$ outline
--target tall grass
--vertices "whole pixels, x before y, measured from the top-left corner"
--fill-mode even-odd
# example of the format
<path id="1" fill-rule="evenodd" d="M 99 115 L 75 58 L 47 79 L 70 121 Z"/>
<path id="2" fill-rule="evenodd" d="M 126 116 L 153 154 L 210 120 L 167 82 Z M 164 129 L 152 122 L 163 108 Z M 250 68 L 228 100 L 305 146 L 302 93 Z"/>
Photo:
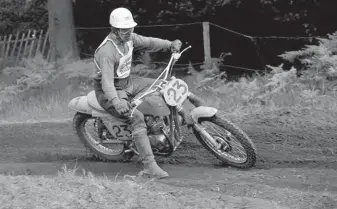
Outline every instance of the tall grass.
<path id="1" fill-rule="evenodd" d="M 68 118 L 74 114 L 67 108 L 68 101 L 77 96 L 86 95 L 92 88 L 92 78 L 94 74 L 94 66 L 92 62 L 86 60 L 82 60 L 75 62 L 69 62 L 65 60 L 61 67 L 57 69 L 51 64 L 46 62 L 40 55 L 32 59 L 27 59 L 23 60 L 22 67 L 10 67 L 3 69 L 0 79 L 0 116 L 2 120 L 13 121 L 18 121 L 35 119 Z"/>
<path id="2" fill-rule="evenodd" d="M 337 76 L 337 60 L 336 49 L 330 46 L 337 44 L 337 35 L 331 35 L 329 39 L 320 41 L 318 45 L 308 46 L 301 51 L 287 52 L 281 56 L 288 62 L 294 62 L 298 60 L 304 64 L 298 69 L 293 66 L 289 69 L 285 69 L 282 64 L 278 66 L 269 66 L 270 72 L 266 74 L 255 74 L 249 77 L 243 77 L 236 81 L 229 81 L 225 71 L 220 70 L 224 57 L 215 58 L 211 69 L 205 69 L 201 73 L 197 72 L 190 65 L 189 70 L 194 75 L 183 78 L 189 85 L 191 91 L 201 96 L 208 105 L 221 109 L 229 116 L 238 121 L 243 121 L 250 116 L 271 113 L 278 114 L 283 111 L 303 112 L 308 111 L 325 112 L 330 116 L 336 113 L 337 101 L 335 92 L 326 91 L 326 85 L 331 82 L 331 76 Z M 68 102 L 76 96 L 85 95 L 92 89 L 92 79 L 95 73 L 95 69 L 92 60 L 81 60 L 74 62 L 70 62 L 65 59 L 58 69 L 44 60 L 41 55 L 31 59 L 24 59 L 20 67 L 10 67 L 3 70 L 0 79 L 0 117 L 4 120 L 24 120 L 31 119 L 70 118 L 73 114 L 67 107 Z M 142 76 L 155 77 L 161 72 L 162 68 L 155 70 L 145 63 L 137 65 L 133 69 L 134 74 Z"/>
<path id="3" fill-rule="evenodd" d="M 28 176 L 24 175 L 12 176 L 6 176 L 0 175 L 0 183 L 5 188 L 0 191 L 0 200 L 2 204 L 2 208 L 88 208 L 103 208 L 101 209 L 119 208 L 123 209 L 142 208 L 154 209 L 158 208 L 165 209 L 176 209 L 184 208 L 189 209 L 218 208 L 258 208 L 262 209 L 269 208 L 288 208 L 281 203 L 276 203 L 275 201 L 249 197 L 246 191 L 244 196 L 226 194 L 225 190 L 221 194 L 212 190 L 201 190 L 197 188 L 176 187 L 174 184 L 167 182 L 161 182 L 150 180 L 145 180 L 136 176 L 110 177 L 94 175 L 93 173 L 77 169 L 79 168 L 70 169 L 64 166 L 57 176 Z M 301 197 L 307 195 L 305 192 Z M 298 203 L 303 205 L 303 202 Z"/>
<path id="4" fill-rule="evenodd" d="M 249 115 L 277 111 L 287 108 L 297 108 L 315 109 L 327 111 L 336 111 L 336 97 L 333 93 L 323 94 L 316 88 L 314 84 L 303 82 L 300 78 L 296 76 L 297 70 L 294 68 L 288 71 L 283 70 L 280 66 L 274 68 L 270 74 L 264 75 L 255 75 L 251 77 L 244 77 L 236 81 L 228 81 L 219 75 L 225 76 L 225 73 L 220 73 L 215 70 L 206 70 L 201 73 L 196 73 L 192 68 L 193 75 L 185 78 L 190 87 L 191 91 L 201 96 L 208 105 L 218 108 L 229 114 L 236 120 L 241 121 Z M 75 63 L 66 63 L 63 68 L 57 71 L 49 64 L 38 58 L 31 60 L 26 60 L 26 66 L 18 68 L 6 68 L 3 73 L 9 76 L 14 74 L 15 82 L 6 85 L 2 84 L 2 89 L 0 93 L 2 98 L 0 111 L 2 120 L 14 121 L 46 119 L 71 118 L 74 113 L 67 108 L 68 101 L 77 96 L 86 95 L 89 91 L 93 89 L 91 78 L 93 77 L 94 67 L 92 62 L 88 61 L 79 61 Z M 143 75 L 142 67 L 135 74 Z M 151 73 L 158 74 L 159 70 Z M 144 68 L 146 73 L 148 69 Z"/>
<path id="5" fill-rule="evenodd" d="M 68 109 L 67 105 L 74 97 L 86 95 L 89 91 L 93 90 L 93 78 L 95 74 L 95 68 L 92 60 L 79 60 L 75 62 L 69 62 L 66 58 L 62 61 L 58 69 L 53 65 L 44 60 L 40 54 L 34 58 L 29 59 L 25 59 L 16 67 L 8 67 L 0 71 L 0 120 L 9 121 L 16 121 L 39 120 L 69 118 L 73 116 L 74 112 Z M 133 69 L 133 74 L 154 78 L 160 74 L 160 69 L 155 70 L 150 68 L 148 65 L 140 64 Z"/>

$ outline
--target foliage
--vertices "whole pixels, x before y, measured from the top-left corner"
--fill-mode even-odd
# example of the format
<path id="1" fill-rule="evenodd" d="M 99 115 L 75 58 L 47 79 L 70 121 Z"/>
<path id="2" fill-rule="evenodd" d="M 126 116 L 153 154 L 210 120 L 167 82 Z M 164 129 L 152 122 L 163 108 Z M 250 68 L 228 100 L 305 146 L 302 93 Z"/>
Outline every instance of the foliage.
<path id="1" fill-rule="evenodd" d="M 266 23 L 270 20 L 274 20 L 273 23 L 289 25 L 290 23 L 305 32 L 301 34 L 315 34 L 318 30 L 319 21 L 323 21 L 323 19 L 317 19 L 317 12 L 327 12 L 333 20 L 334 11 L 331 7 L 332 0 L 321 2 L 314 0 L 300 0 L 296 1 L 290 0 L 283 1 L 277 0 L 206 0 L 208 1 L 200 0 L 193 1 L 187 0 L 172 1 L 154 0 L 132 0 L 128 1 L 96 0 L 82 0 L 75 3 L 75 10 L 79 9 L 82 11 L 76 11 L 77 20 L 81 23 L 95 23 L 97 26 L 102 24 L 102 20 L 107 17 L 101 13 L 109 13 L 111 9 L 120 6 L 128 7 L 132 10 L 137 20 L 142 24 L 165 23 L 171 23 L 209 20 L 217 24 L 221 24 L 219 17 L 226 22 L 229 18 L 234 25 L 238 23 L 234 15 L 226 10 L 233 10 L 241 16 L 247 12 L 246 9 L 250 9 L 254 8 L 255 19 L 262 22 L 265 18 Z M 26 0 L 2 0 L 0 3 L 0 28 L 6 33 L 11 33 L 17 30 L 24 30 L 28 28 L 41 28 L 46 29 L 48 22 L 48 18 L 46 6 L 46 0 L 31 0 L 28 4 Z M 247 16 L 248 20 L 253 21 L 250 15 L 251 11 Z M 93 11 L 87 11 L 88 5 Z M 319 26 L 322 28 L 328 26 L 323 26 Z M 324 19 L 325 23 L 328 19 Z"/>
<path id="2" fill-rule="evenodd" d="M 32 0 L 28 4 L 26 0 L 0 0 L 0 35 L 5 35 L 18 32 L 16 31 L 25 31 L 29 29 L 47 29 L 48 25 L 48 16 L 46 6 L 46 0 Z"/>
<path id="3" fill-rule="evenodd" d="M 301 50 L 297 51 L 292 51 L 286 52 L 278 56 L 295 65 L 299 62 L 302 68 L 301 77 L 301 81 L 309 83 L 313 85 L 326 82 L 326 81 L 337 78 L 337 32 L 328 35 L 328 38 L 320 38 L 317 45 L 308 45 Z"/>
<path id="4" fill-rule="evenodd" d="M 234 118 L 238 119 L 242 119 L 247 115 L 268 112 L 274 112 L 286 108 L 297 108 L 301 109 L 305 108 L 312 109 L 323 109 L 327 111 L 332 111 L 336 109 L 337 97 L 333 94 L 323 94 L 312 85 L 304 81 L 297 76 L 297 70 L 294 68 L 286 71 L 281 66 L 275 67 L 269 66 L 274 69 L 269 74 L 263 75 L 257 74 L 251 77 L 243 77 L 237 81 L 223 81 L 219 86 L 219 81 L 216 83 L 208 83 L 207 85 L 203 82 L 208 79 L 206 76 L 200 76 L 199 78 L 195 78 L 194 83 L 196 85 L 202 83 L 199 88 L 192 88 L 192 91 L 201 96 L 207 104 L 224 110 L 231 115 L 235 115 Z"/>
<path id="5" fill-rule="evenodd" d="M 335 32 L 326 39 L 320 39 L 317 45 L 308 45 L 303 50 L 286 52 L 280 56 L 285 60 L 291 63 L 300 62 L 303 66 L 299 71 L 297 67 L 293 66 L 288 70 L 284 68 L 284 63 L 277 66 L 266 65 L 272 70 L 268 73 L 263 75 L 257 73 L 251 77 L 243 77 L 236 82 L 223 79 L 213 82 L 212 81 L 219 77 L 219 72 L 215 68 L 206 70 L 202 73 L 195 77 L 194 83 L 197 87 L 193 90 L 202 95 L 206 101 L 211 101 L 212 105 L 216 104 L 222 108 L 226 107 L 229 112 L 239 108 L 241 110 L 246 109 L 256 110 L 262 107 L 268 108 L 295 107 L 293 106 L 329 109 L 336 109 L 336 97 L 335 92 L 328 91 L 324 88 L 330 82 L 329 79 L 336 77 L 337 55 L 337 37 Z"/>
<path id="6" fill-rule="evenodd" d="M 189 71 L 194 72 L 194 74 L 199 81 L 200 82 L 196 83 L 196 88 L 206 89 L 209 87 L 215 88 L 221 86 L 225 83 L 227 79 L 227 75 L 226 71 L 220 69 L 223 69 L 224 62 L 226 57 L 231 55 L 231 53 L 221 53 L 219 58 L 215 58 L 215 57 L 211 58 L 210 63 L 209 63 L 211 67 L 210 69 L 204 68 L 207 66 L 201 66 L 201 69 L 205 69 L 204 70 L 200 72 L 196 72 L 192 66 L 190 64 L 189 69 Z"/>
<path id="7" fill-rule="evenodd" d="M 215 9 L 219 7 L 219 6 L 223 6 L 233 1 L 234 0 L 220 0 L 210 1 L 198 0 L 192 1 L 188 0 L 172 1 L 164 1 L 152 0 L 150 8 L 144 5 L 143 1 L 137 1 L 136 5 L 139 9 L 137 13 L 142 14 L 149 12 L 153 14 L 156 14 L 156 18 L 147 20 L 150 23 L 166 23 L 184 19 L 186 23 L 186 21 L 195 21 L 208 15 L 214 13 Z M 137 15 L 136 18 L 140 18 L 142 17 Z"/>
<path id="8" fill-rule="evenodd" d="M 8 67 L 3 70 L 1 76 L 3 79 L 12 78 L 12 82 L 7 84 L 5 80 L 0 80 L 0 84 L 1 108 L 5 104 L 9 102 L 14 98 L 20 98 L 23 102 L 31 99 L 43 92 L 43 94 L 48 95 L 56 91 L 60 91 L 67 90 L 68 92 L 77 91 L 87 91 L 88 87 L 92 86 L 92 78 L 94 74 L 94 66 L 92 62 L 85 60 L 74 62 L 69 62 L 65 58 L 58 69 L 52 64 L 48 63 L 40 54 L 34 58 L 30 59 L 24 59 L 22 62 L 21 67 Z"/>
<path id="9" fill-rule="evenodd" d="M 284 64 L 277 66 L 268 66 L 272 71 L 264 75 L 256 74 L 250 77 L 243 77 L 237 81 L 231 81 L 227 80 L 226 72 L 220 70 L 220 66 L 223 64 L 226 54 L 212 60 L 212 68 L 203 70 L 201 73 L 194 70 L 192 66 L 188 68 L 195 74 L 185 79 L 190 85 L 191 90 L 200 95 L 213 106 L 217 106 L 230 112 L 235 110 L 246 111 L 254 111 L 263 108 L 275 108 L 300 106 L 300 107 L 332 109 L 336 107 L 336 96 L 331 92 L 325 91 L 320 84 L 329 82 L 329 78 L 336 75 L 336 67 L 337 63 L 336 54 L 336 39 L 337 41 L 336 32 L 325 39 L 320 39 L 317 45 L 309 45 L 299 51 L 294 51 L 286 52 L 280 56 L 285 60 L 293 64 L 299 62 L 303 67 L 292 66 L 290 70 L 285 69 Z M 22 67 L 4 69 L 3 74 L 8 75 L 13 74 L 17 74 L 15 81 L 10 85 L 0 85 L 0 94 L 3 99 L 2 102 L 19 95 L 33 95 L 26 92 L 43 88 L 52 89 L 49 91 L 64 89 L 83 88 L 83 92 L 87 93 L 92 86 L 91 79 L 94 75 L 94 65 L 92 60 L 86 60 L 69 63 L 66 59 L 59 70 L 55 70 L 55 66 L 48 63 L 38 56 L 34 59 L 24 60 Z M 143 64 L 134 65 L 134 73 L 139 75 L 152 77 L 160 72 L 160 68 L 154 71 L 153 66 L 148 64 L 150 58 L 146 55 L 138 57 L 138 61 Z"/>
<path id="10" fill-rule="evenodd" d="M 305 32 L 305 34 L 314 34 L 317 29 L 318 25 L 312 24 L 314 23 L 307 19 L 310 18 L 311 13 L 316 12 L 312 9 L 321 5 L 317 1 L 299 0 L 295 1 L 291 0 L 282 1 L 278 0 L 260 0 L 261 5 L 263 8 L 265 13 L 273 13 L 273 19 L 278 22 L 286 24 L 298 22 L 300 26 Z"/>

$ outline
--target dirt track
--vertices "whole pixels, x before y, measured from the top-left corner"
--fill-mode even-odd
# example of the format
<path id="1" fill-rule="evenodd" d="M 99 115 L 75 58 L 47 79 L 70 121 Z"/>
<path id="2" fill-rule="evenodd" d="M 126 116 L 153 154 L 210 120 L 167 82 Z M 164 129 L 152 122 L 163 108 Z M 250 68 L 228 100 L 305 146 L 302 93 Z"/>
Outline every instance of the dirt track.
<path id="1" fill-rule="evenodd" d="M 312 127 L 310 129 L 294 130 L 259 124 L 260 125 L 240 125 L 255 142 L 259 153 L 258 160 L 254 168 L 244 171 L 223 166 L 198 143 L 191 136 L 171 158 L 158 158 L 162 167 L 170 173 L 171 178 L 160 181 L 168 186 L 196 191 L 219 198 L 227 199 L 239 197 L 244 197 L 248 204 L 247 208 L 271 208 L 274 203 L 285 208 L 337 208 L 337 142 L 336 138 L 337 128 L 328 127 L 324 128 Z M 0 125 L 0 140 L 2 144 L 0 151 L 0 173 L 28 174 L 33 175 L 55 175 L 65 162 L 69 167 L 73 167 L 75 163 L 80 167 L 98 174 L 103 174 L 111 176 L 127 174 L 134 175 L 138 173 L 141 165 L 136 162 L 121 164 L 94 162 L 88 158 L 85 151 L 72 131 L 70 123 L 39 123 L 35 124 L 22 124 Z M 253 205 L 265 205 L 266 207 L 259 206 L 253 207 Z"/>

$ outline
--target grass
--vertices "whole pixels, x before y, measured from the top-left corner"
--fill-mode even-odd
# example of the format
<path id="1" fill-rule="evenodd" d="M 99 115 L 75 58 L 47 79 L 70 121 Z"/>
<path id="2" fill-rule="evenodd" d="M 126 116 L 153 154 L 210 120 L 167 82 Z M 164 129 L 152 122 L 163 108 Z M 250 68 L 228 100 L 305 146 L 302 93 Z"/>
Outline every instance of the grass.
<path id="1" fill-rule="evenodd" d="M 0 176 L 1 195 L 0 200 L 4 208 L 64 208 L 206 208 L 283 208 L 274 201 L 268 202 L 252 195 L 247 195 L 230 194 L 234 196 L 223 197 L 216 192 L 212 193 L 195 189 L 174 187 L 165 185 L 159 182 L 144 181 L 137 177 L 120 177 L 112 178 L 96 176 L 89 172 L 65 168 L 56 176 L 43 177 L 24 175 L 26 176 Z M 337 126 L 336 96 L 332 94 L 324 95 L 316 91 L 312 85 L 297 85 L 300 81 L 293 76 L 294 72 L 280 72 L 264 76 L 256 76 L 249 78 L 243 78 L 238 81 L 226 82 L 221 81 L 208 71 L 204 74 L 195 74 L 185 79 L 191 90 L 201 96 L 208 105 L 219 108 L 234 122 L 258 125 L 265 124 L 269 126 L 305 129 L 316 126 L 322 127 Z M 56 71 L 41 60 L 27 61 L 23 68 L 9 69 L 6 71 L 17 70 L 17 75 L 12 75 L 15 81 L 8 85 L 8 80 L 2 82 L 2 105 L 0 109 L 0 117 L 6 121 L 46 120 L 70 118 L 75 113 L 67 108 L 68 102 L 76 96 L 84 95 L 92 89 L 88 79 L 91 75 L 92 63 L 88 62 L 66 63 L 60 71 Z M 230 184 L 225 184 L 224 190 Z"/>
<path id="2" fill-rule="evenodd" d="M 53 120 L 69 118 L 71 117 L 72 113 L 67 107 L 67 103 L 69 98 L 66 93 L 57 92 L 50 96 L 46 98 L 36 100 L 27 102 L 13 101 L 9 104 L 6 105 L 11 106 L 11 108 L 4 112 L 1 117 L 2 119 L 10 122 L 17 121 L 26 121 L 49 120 Z"/>
<path id="3" fill-rule="evenodd" d="M 121 180 L 113 179 L 109 179 L 106 177 L 96 177 L 91 173 L 84 170 L 82 175 L 76 175 L 77 169 L 68 170 L 65 166 L 57 177 L 48 178 L 42 177 L 14 176 L 0 176 L 0 182 L 6 189 L 1 191 L 1 197 L 2 207 L 19 208 L 25 207 L 36 208 L 50 207 L 54 208 L 119 208 L 203 208 L 207 207 L 203 199 L 198 199 L 195 201 L 189 201 L 183 196 L 176 197 L 167 191 L 154 191 L 153 188 L 157 184 L 150 181 L 143 183 L 137 182 L 137 176 L 125 176 Z"/>
<path id="4" fill-rule="evenodd" d="M 63 67 L 57 70 L 43 59 L 39 56 L 34 59 L 24 60 L 21 67 L 13 67 L 4 69 L 0 77 L 0 105 L 0 115 L 3 121 L 16 121 L 39 120 L 60 119 L 71 118 L 74 113 L 68 109 L 67 105 L 71 99 L 78 96 L 85 95 L 92 89 L 91 78 L 93 77 L 94 67 L 92 62 L 85 61 L 70 62 L 64 61 Z"/>
<path id="5" fill-rule="evenodd" d="M 1 112 L 1 117 L 3 121 L 13 122 L 20 121 L 27 121 L 50 120 L 58 120 L 67 119 L 71 118 L 75 113 L 67 107 L 68 104 L 71 99 L 77 96 L 82 96 L 81 92 L 74 92 L 67 90 L 62 91 L 55 91 L 47 96 L 37 96 L 30 100 L 26 101 L 21 100 L 16 98 L 6 104 L 6 110 Z M 46 95 L 45 92 L 41 94 Z"/>
<path id="6" fill-rule="evenodd" d="M 275 67 L 272 73 L 263 76 L 258 74 L 248 78 L 242 78 L 237 81 L 227 81 L 220 79 L 219 72 L 217 68 L 198 73 L 190 66 L 193 75 L 184 78 L 190 88 L 190 90 L 203 98 L 206 104 L 217 108 L 225 112 L 228 117 L 238 123 L 244 122 L 253 116 L 262 117 L 277 118 L 280 112 L 307 113 L 323 113 L 328 116 L 335 116 L 337 113 L 337 97 L 333 93 L 321 94 L 317 88 L 316 83 L 312 83 L 310 79 L 303 81 L 296 76 L 296 68 L 286 72 L 280 67 Z M 93 77 L 94 67 L 92 61 L 88 60 L 73 62 L 68 62 L 65 60 L 63 65 L 60 70 L 55 70 L 53 66 L 46 62 L 40 57 L 30 60 L 24 60 L 22 67 L 7 68 L 3 70 L 4 77 L 1 76 L 0 83 L 0 96 L 2 97 L 0 109 L 0 116 L 3 121 L 55 120 L 59 119 L 70 118 L 73 116 L 74 112 L 68 109 L 67 105 L 70 100 L 76 96 L 85 95 L 93 89 L 91 79 Z M 143 75 L 150 70 L 141 64 L 136 70 L 136 74 Z M 220 75 L 226 76 L 224 72 Z M 157 73 L 152 73 L 152 77 Z"/>
<path id="7" fill-rule="evenodd" d="M 152 179 L 146 179 L 139 176 L 131 176 L 127 175 L 121 176 L 117 175 L 113 177 L 99 176 L 75 166 L 74 168 L 68 168 L 64 165 L 56 176 L 29 176 L 29 174 L 23 175 L 0 175 L 0 194 L 1 208 L 84 208 L 88 209 L 93 208 L 164 208 L 162 209 L 170 208 L 174 209 L 183 208 L 226 208 L 230 209 L 235 208 L 248 208 L 265 209 L 273 208 L 277 209 L 294 208 L 333 208 L 337 202 L 333 199 L 337 196 L 328 191 L 317 191 L 311 190 L 309 185 L 308 189 L 298 190 L 288 186 L 280 187 L 274 187 L 263 184 L 261 180 L 271 178 L 267 175 L 255 174 L 256 179 L 260 179 L 261 183 L 253 181 L 247 182 L 248 174 L 241 173 L 242 177 L 235 177 L 230 174 L 224 175 L 231 177 L 224 182 L 220 181 L 214 185 L 210 178 L 197 180 L 171 181 L 155 181 Z M 278 175 L 280 180 L 283 176 Z"/>
<path id="8" fill-rule="evenodd" d="M 213 192 L 213 197 L 208 195 L 210 192 L 203 192 L 193 189 L 175 187 L 151 180 L 146 180 L 138 176 L 128 176 L 109 178 L 105 176 L 96 176 L 92 173 L 77 168 L 69 169 L 65 166 L 55 177 L 38 176 L 22 176 L 0 175 L 0 181 L 1 189 L 0 194 L 1 208 L 103 208 L 101 209 L 110 208 L 173 208 L 191 208 L 195 209 L 200 208 L 245 208 L 244 206 L 251 208 L 267 208 L 271 206 L 274 208 L 286 208 L 279 206 L 276 202 L 272 202 L 245 197 L 231 197 Z"/>
<path id="9" fill-rule="evenodd" d="M 169 204 L 177 205 L 172 197 L 167 197 L 165 193 L 160 193 L 152 191 L 148 188 L 147 183 L 137 183 L 131 177 L 129 181 L 125 176 L 123 180 L 109 179 L 106 177 L 96 177 L 91 173 L 83 170 L 82 175 L 77 175 L 77 169 L 69 169 L 64 167 L 62 171 L 55 177 L 1 176 L 0 177 L 0 182 L 5 189 L 2 189 L 1 196 L 2 208 L 91 208 L 144 208 L 145 205 L 151 208 L 169 208 L 168 205 L 163 207 L 163 199 Z"/>

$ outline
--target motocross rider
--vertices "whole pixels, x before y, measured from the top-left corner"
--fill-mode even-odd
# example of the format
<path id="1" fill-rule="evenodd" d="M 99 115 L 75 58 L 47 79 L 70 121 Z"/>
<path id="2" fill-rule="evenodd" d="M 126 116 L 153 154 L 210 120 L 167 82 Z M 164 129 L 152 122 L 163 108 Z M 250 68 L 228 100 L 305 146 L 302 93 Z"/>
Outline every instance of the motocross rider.
<path id="1" fill-rule="evenodd" d="M 133 50 L 147 50 L 151 52 L 165 51 L 169 50 L 172 52 L 179 52 L 182 44 L 180 40 L 170 41 L 157 38 L 141 36 L 133 32 L 134 28 L 137 24 L 134 20 L 131 12 L 127 9 L 122 7 L 113 10 L 110 15 L 111 32 L 98 47 L 95 52 L 94 58 L 97 74 L 94 79 L 94 87 L 97 99 L 100 105 L 107 111 L 114 116 L 128 118 L 128 122 L 132 129 L 132 135 L 135 140 L 135 144 L 144 164 L 144 168 L 143 173 L 159 178 L 168 177 L 168 173 L 160 168 L 157 164 L 154 158 L 149 139 L 147 135 L 147 128 L 144 119 L 144 115 L 136 109 L 130 118 L 130 107 L 129 100 L 147 87 L 153 83 L 153 79 L 138 77 L 130 77 Z"/>

